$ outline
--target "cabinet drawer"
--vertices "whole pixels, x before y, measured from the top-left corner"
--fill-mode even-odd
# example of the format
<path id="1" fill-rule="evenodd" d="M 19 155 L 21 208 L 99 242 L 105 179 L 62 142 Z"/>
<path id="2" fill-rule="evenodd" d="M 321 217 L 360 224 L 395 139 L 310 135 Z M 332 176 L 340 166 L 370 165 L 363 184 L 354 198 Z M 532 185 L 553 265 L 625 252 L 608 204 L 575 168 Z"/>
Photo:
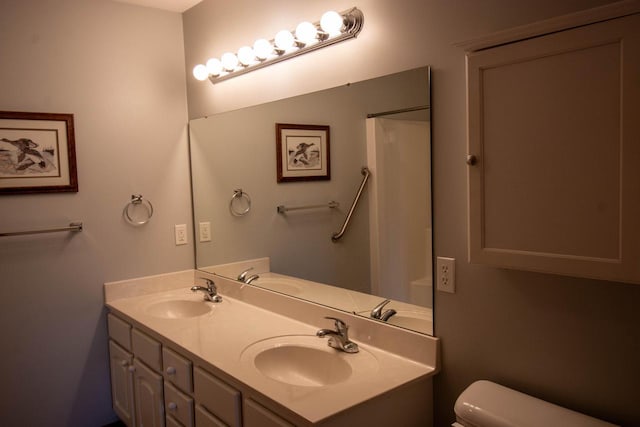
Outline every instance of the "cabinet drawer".
<path id="1" fill-rule="evenodd" d="M 163 372 L 165 379 L 170 381 L 182 390 L 189 393 L 193 392 L 193 384 L 192 363 L 188 360 L 165 346 L 162 350 Z"/>
<path id="2" fill-rule="evenodd" d="M 136 329 L 133 329 L 131 334 L 132 338 L 132 344 L 133 352 L 137 358 L 145 362 L 148 366 L 157 371 L 162 371 L 161 348 L 161 344 L 157 341 Z"/>
<path id="3" fill-rule="evenodd" d="M 245 399 L 244 404 L 244 427 L 294 427 L 294 425 L 285 420 L 270 410 L 250 399 Z"/>
<path id="4" fill-rule="evenodd" d="M 228 426 L 200 405 L 196 405 L 195 413 L 196 425 L 198 427 L 226 427 Z"/>
<path id="5" fill-rule="evenodd" d="M 180 391 L 168 382 L 164 382 L 164 401 L 167 415 L 170 415 L 180 422 L 186 427 L 193 427 L 194 415 L 193 399 Z"/>
<path id="6" fill-rule="evenodd" d="M 217 417 L 231 427 L 241 427 L 241 393 L 218 378 L 199 368 L 194 368 L 194 387 L 196 400 Z"/>
<path id="7" fill-rule="evenodd" d="M 107 314 L 108 329 L 109 337 L 111 338 L 127 350 L 131 352 L 131 331 L 132 327 L 126 322 L 122 320 L 110 313 Z"/>

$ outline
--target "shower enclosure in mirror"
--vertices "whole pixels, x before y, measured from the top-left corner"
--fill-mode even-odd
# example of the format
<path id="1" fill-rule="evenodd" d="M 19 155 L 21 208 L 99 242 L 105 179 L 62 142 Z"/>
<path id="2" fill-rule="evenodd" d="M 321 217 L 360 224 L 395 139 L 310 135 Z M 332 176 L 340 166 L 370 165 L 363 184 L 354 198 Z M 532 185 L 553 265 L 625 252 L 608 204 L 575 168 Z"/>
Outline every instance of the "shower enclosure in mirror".
<path id="1" fill-rule="evenodd" d="M 259 286 L 343 310 L 353 312 L 432 335 L 431 151 L 430 134 L 430 69 L 425 67 L 190 121 L 190 141 L 196 251 L 196 268 L 237 279 L 242 272 L 252 267 L 242 278 L 253 286 Z M 277 182 L 276 127 L 278 123 L 327 127 L 330 146 L 331 175 L 329 180 Z M 343 237 L 336 243 L 331 236 L 341 228 L 362 182 L 362 167 L 368 167 L 370 175 Z M 303 140 L 288 154 L 299 161 L 314 155 L 314 142 Z M 373 310 L 387 299 L 391 300 L 381 310 Z"/>

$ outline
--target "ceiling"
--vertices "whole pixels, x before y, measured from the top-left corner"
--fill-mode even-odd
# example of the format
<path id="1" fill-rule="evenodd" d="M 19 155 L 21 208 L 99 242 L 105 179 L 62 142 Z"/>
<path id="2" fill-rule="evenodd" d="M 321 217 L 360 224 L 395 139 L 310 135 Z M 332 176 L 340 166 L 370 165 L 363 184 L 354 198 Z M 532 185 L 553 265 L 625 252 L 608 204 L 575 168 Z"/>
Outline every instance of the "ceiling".
<path id="1" fill-rule="evenodd" d="M 114 0 L 120 2 L 133 4 L 141 6 L 148 7 L 165 10 L 176 12 L 183 12 L 200 2 L 203 0 Z"/>

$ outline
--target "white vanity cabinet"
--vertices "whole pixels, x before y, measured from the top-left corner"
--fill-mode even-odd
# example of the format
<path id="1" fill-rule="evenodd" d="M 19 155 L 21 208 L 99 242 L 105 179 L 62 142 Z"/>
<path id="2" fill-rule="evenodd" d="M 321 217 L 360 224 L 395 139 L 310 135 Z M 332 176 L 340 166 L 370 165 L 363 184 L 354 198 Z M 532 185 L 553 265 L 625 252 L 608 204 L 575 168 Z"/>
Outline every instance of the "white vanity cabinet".
<path id="1" fill-rule="evenodd" d="M 528 28 L 513 32 L 513 36 L 525 40 L 514 42 L 496 37 L 495 47 L 477 44 L 467 54 L 469 222 L 469 262 L 502 267 L 616 281 L 640 283 L 640 119 L 640 13 L 591 23 L 565 26 L 574 28 L 559 31 L 555 23 L 547 24 L 548 34 L 532 36 Z"/>

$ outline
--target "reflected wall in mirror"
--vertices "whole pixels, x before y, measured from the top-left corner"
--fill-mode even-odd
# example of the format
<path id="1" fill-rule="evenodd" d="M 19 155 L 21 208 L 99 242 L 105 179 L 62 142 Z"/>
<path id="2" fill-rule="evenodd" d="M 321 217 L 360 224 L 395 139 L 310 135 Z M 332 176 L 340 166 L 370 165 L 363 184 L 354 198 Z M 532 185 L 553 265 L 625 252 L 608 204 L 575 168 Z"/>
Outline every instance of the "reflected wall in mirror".
<path id="1" fill-rule="evenodd" d="M 196 268 L 236 279 L 243 270 L 250 268 L 251 285 L 260 286 L 342 310 L 371 316 L 372 309 L 386 299 L 392 299 L 381 311 L 389 316 L 388 323 L 432 334 L 431 162 L 430 125 L 430 69 L 425 67 L 190 121 L 190 141 L 196 248 Z M 277 182 L 276 123 L 329 126 L 331 177 L 328 181 Z M 334 243 L 330 237 L 341 228 L 363 178 L 361 172 L 365 165 L 371 174 L 342 239 Z M 311 208 L 278 212 L 277 206 L 293 207 L 316 206 Z M 210 241 L 199 231 L 210 226 Z"/>

